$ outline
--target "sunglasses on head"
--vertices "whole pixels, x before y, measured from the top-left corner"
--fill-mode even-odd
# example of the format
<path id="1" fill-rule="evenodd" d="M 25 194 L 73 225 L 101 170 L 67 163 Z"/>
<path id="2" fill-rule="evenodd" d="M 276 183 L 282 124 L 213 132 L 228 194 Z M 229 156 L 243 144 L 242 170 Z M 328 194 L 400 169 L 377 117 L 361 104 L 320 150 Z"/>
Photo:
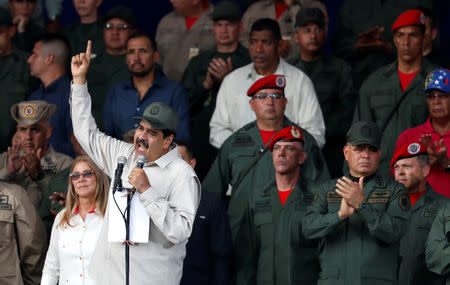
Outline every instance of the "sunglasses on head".
<path id="1" fill-rule="evenodd" d="M 86 178 L 93 176 L 95 174 L 94 171 L 90 170 L 92 171 L 85 171 L 81 173 L 78 172 L 70 173 L 69 176 L 72 180 L 78 180 L 82 175 L 85 179 Z"/>

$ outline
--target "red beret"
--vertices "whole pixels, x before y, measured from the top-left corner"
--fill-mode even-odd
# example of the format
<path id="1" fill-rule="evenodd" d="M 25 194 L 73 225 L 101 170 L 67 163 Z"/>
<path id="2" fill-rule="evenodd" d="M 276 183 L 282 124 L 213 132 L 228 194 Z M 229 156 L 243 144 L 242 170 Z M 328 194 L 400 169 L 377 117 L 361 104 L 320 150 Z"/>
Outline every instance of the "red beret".
<path id="1" fill-rule="evenodd" d="M 416 9 L 412 9 L 404 12 L 396 19 L 392 26 L 392 30 L 393 32 L 399 28 L 406 26 L 414 25 L 425 26 L 425 17 L 424 13 L 420 10 Z"/>
<path id="2" fill-rule="evenodd" d="M 262 89 L 284 89 L 286 82 L 285 77 L 282 75 L 269 75 L 260 79 L 253 83 L 253 85 L 249 88 L 246 95 L 252 97 L 255 93 Z"/>
<path id="3" fill-rule="evenodd" d="M 412 143 L 408 143 L 399 148 L 394 154 L 394 155 L 391 161 L 391 166 L 392 168 L 397 160 L 413 157 L 422 154 L 427 154 L 427 147 L 423 144 L 419 142 L 414 142 Z"/>
<path id="4" fill-rule="evenodd" d="M 276 134 L 271 141 L 269 145 L 269 150 L 272 151 L 275 143 L 280 140 L 287 141 L 304 141 L 301 129 L 295 126 L 291 126 L 284 128 L 276 133 Z"/>

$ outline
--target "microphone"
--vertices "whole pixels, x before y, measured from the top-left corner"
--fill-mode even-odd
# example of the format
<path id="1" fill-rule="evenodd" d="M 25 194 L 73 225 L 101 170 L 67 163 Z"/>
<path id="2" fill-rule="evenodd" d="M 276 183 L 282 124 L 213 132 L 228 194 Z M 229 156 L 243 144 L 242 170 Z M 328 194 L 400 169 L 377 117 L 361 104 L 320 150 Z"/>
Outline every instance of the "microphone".
<path id="1" fill-rule="evenodd" d="M 113 186 L 113 194 L 116 192 L 118 187 L 121 183 L 121 178 L 123 171 L 124 166 L 127 161 L 127 158 L 124 156 L 120 156 L 119 158 L 118 156 L 117 162 L 118 164 L 115 173 L 114 181 Z"/>
<path id="2" fill-rule="evenodd" d="M 137 159 L 136 166 L 137 167 L 142 169 L 146 161 L 146 159 L 145 155 L 141 154 L 142 155 L 139 155 Z"/>

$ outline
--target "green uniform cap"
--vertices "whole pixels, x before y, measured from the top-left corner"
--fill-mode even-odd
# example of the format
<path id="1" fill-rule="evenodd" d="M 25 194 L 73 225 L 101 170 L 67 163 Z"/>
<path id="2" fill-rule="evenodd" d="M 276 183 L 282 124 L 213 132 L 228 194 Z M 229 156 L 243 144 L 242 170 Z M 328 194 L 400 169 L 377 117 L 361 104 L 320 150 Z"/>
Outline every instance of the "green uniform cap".
<path id="1" fill-rule="evenodd" d="M 105 24 L 108 20 L 115 18 L 122 19 L 134 28 L 136 27 L 136 18 L 132 10 L 124 6 L 118 6 L 113 7 L 109 10 L 104 19 Z"/>
<path id="2" fill-rule="evenodd" d="M 303 26 L 308 23 L 311 22 L 315 23 L 321 27 L 325 27 L 325 18 L 324 14 L 321 9 L 317 8 L 301 8 L 297 14 L 296 17 L 295 27 L 298 27 Z"/>
<path id="3" fill-rule="evenodd" d="M 381 138 L 381 132 L 379 128 L 375 123 L 371 122 L 360 121 L 353 124 L 347 133 L 347 142 L 355 146 L 363 144 L 368 144 L 377 148 L 378 149 L 380 148 Z"/>
<path id="4" fill-rule="evenodd" d="M 16 122 L 25 126 L 30 126 L 35 124 L 42 120 L 49 120 L 56 111 L 57 106 L 53 104 L 48 104 L 47 102 L 39 100 L 32 101 L 24 101 L 14 104 L 11 108 L 11 114 L 13 118 Z"/>
<path id="5" fill-rule="evenodd" d="M 240 9 L 238 5 L 233 2 L 229 1 L 222 1 L 215 6 L 213 11 L 211 15 L 211 19 L 214 21 L 221 20 L 228 20 L 232 22 L 236 22 L 241 21 L 241 18 L 242 14 Z"/>
<path id="6" fill-rule="evenodd" d="M 161 102 L 156 102 L 149 105 L 144 111 L 142 117 L 133 117 L 135 118 L 142 119 L 146 121 L 152 125 L 155 129 L 162 130 L 167 129 L 172 131 L 176 133 L 177 128 L 178 126 L 179 118 L 176 112 L 167 105 Z"/>
<path id="7" fill-rule="evenodd" d="M 0 8 L 0 26 L 11 26 L 13 25 L 11 16 L 8 10 L 4 8 Z"/>

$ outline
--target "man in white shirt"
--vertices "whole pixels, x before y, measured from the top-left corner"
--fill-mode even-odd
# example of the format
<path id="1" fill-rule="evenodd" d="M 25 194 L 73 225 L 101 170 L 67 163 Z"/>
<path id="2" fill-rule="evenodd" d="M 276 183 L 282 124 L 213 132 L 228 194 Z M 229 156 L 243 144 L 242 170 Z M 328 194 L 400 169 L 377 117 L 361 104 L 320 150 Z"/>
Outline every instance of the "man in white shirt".
<path id="1" fill-rule="evenodd" d="M 136 191 L 131 200 L 130 240 L 125 240 L 125 225 L 118 207 L 124 212 L 128 193 L 123 191 L 110 192 L 105 222 L 93 255 L 90 270 L 91 277 L 99 284 L 123 284 L 125 279 L 124 241 L 130 244 L 130 284 L 178 284 L 181 277 L 186 242 L 191 233 L 193 223 L 200 196 L 200 185 L 193 169 L 178 155 L 178 147 L 173 142 L 178 124 L 178 115 L 164 103 L 157 102 L 148 106 L 144 112 L 134 137 L 134 144 L 129 144 L 105 135 L 98 130 L 91 114 L 91 102 L 86 83 L 86 76 L 90 61 L 91 45 L 89 41 L 86 52 L 73 57 L 72 64 L 71 110 L 74 134 L 87 154 L 113 179 L 117 158 L 124 155 L 128 159 L 123 168 L 122 181 L 124 188 L 133 187 Z M 139 154 L 144 154 L 148 161 L 143 168 L 134 167 Z"/>
<path id="2" fill-rule="evenodd" d="M 250 31 L 249 48 L 252 63 L 235 70 L 225 77 L 218 92 L 216 106 L 210 124 L 210 143 L 217 148 L 234 132 L 246 124 L 255 120 L 256 118 L 249 105 L 245 93 L 255 81 L 267 75 L 273 74 L 284 75 L 286 80 L 285 95 L 288 101 L 286 106 L 285 115 L 294 123 L 307 130 L 315 139 L 320 149 L 324 144 L 325 126 L 321 111 L 312 82 L 303 72 L 281 59 L 278 54 L 278 47 L 281 37 L 279 25 L 274 19 L 264 18 L 254 22 Z"/>

